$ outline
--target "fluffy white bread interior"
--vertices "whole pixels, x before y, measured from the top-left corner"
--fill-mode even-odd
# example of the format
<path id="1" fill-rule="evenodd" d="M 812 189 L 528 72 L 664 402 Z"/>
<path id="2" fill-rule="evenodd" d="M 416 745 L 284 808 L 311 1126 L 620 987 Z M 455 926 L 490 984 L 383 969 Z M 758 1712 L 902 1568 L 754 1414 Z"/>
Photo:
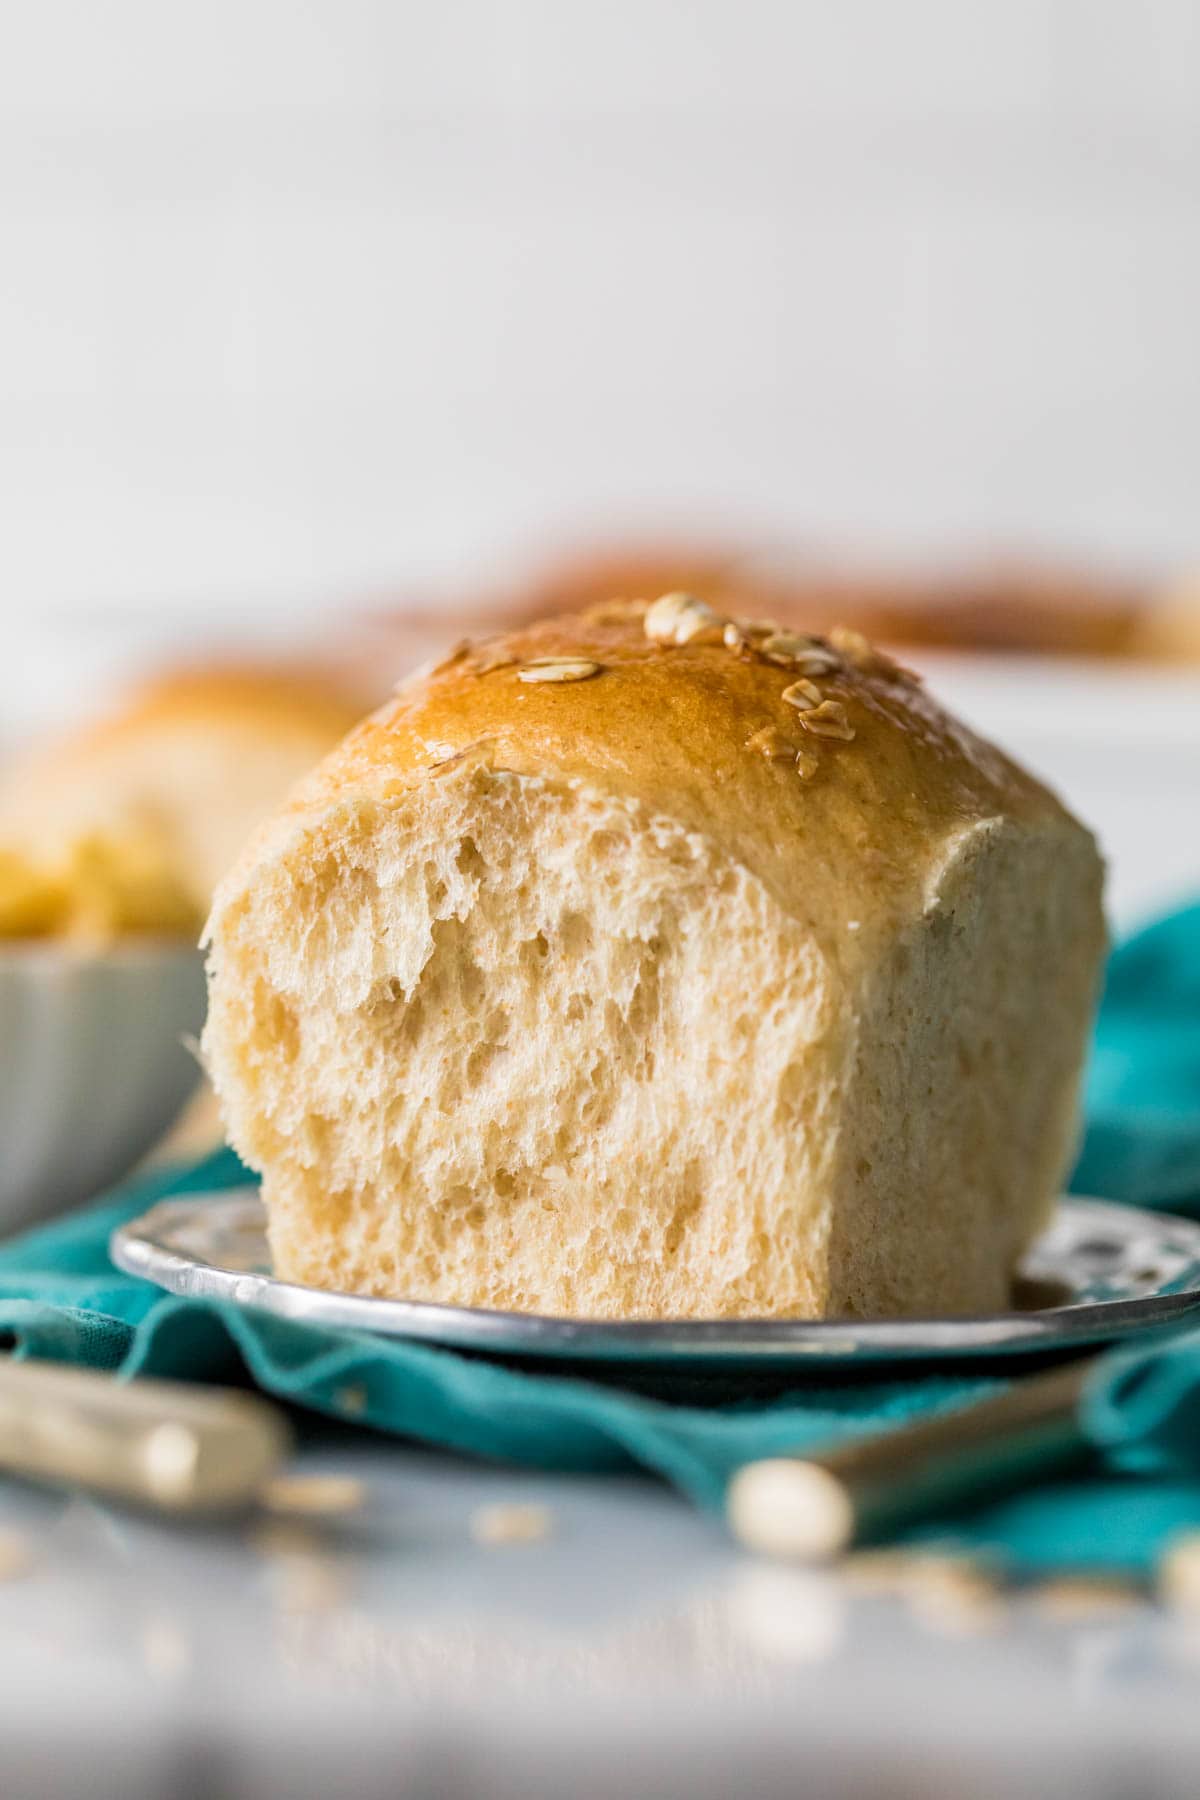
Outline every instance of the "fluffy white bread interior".
<path id="1" fill-rule="evenodd" d="M 781 885 L 775 862 L 732 854 L 727 819 L 708 829 L 659 775 L 639 786 L 517 755 L 493 738 L 418 770 L 398 770 L 369 741 L 367 751 L 348 751 L 267 831 L 219 892 L 213 917 L 207 1057 L 235 1146 L 263 1174 L 276 1272 L 313 1286 L 463 1304 L 602 1318 L 882 1316 L 1004 1306 L 1013 1260 L 1042 1223 L 1072 1152 L 1079 1066 L 1100 949 L 1099 866 L 1090 838 L 1053 804 L 953 808 L 926 821 L 907 868 L 858 887 L 810 853 L 810 875 Z M 860 850 L 866 870 L 891 847 L 884 829 Z M 564 707 L 568 685 L 534 704 Z"/>

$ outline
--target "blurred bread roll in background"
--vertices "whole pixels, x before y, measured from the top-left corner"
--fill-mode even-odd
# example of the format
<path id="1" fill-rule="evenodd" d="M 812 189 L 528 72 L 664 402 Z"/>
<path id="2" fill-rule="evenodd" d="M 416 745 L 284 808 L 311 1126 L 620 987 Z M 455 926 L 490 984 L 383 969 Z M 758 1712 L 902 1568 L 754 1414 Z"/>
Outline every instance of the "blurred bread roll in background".
<path id="1" fill-rule="evenodd" d="M 1148 653 L 1151 639 L 1144 627 L 1157 606 L 1153 584 L 1133 576 L 1046 559 L 976 558 L 927 566 L 843 558 L 815 549 L 781 553 L 709 542 L 659 540 L 614 542 L 554 559 L 513 589 L 507 604 L 525 619 L 599 603 L 615 595 L 639 599 L 682 589 L 725 611 L 764 609 L 782 622 L 813 631 L 850 626 L 885 644 L 907 648 L 1107 658 Z M 1191 651 L 1200 657 L 1200 626 Z"/>
<path id="2" fill-rule="evenodd" d="M 265 655 L 191 660 L 147 675 L 92 717 L 11 755 L 0 771 L 0 937 L 62 935 L 99 942 L 133 931 L 199 932 L 215 886 L 255 825 L 281 801 L 289 787 L 420 662 L 445 650 L 467 618 L 476 630 L 493 629 L 502 616 L 486 600 L 454 609 L 418 604 L 345 608 L 323 628 L 311 622 L 300 650 L 286 657 Z"/>
<path id="3" fill-rule="evenodd" d="M 45 964 L 54 993 L 79 992 L 94 1037 L 96 993 L 101 995 L 123 1084 L 114 1084 L 127 1110 L 140 1092 L 146 1103 L 111 1155 L 86 1156 L 81 1166 L 92 1183 L 111 1179 L 156 1141 L 199 1078 L 199 1068 L 184 1043 L 203 1023 L 203 987 L 196 944 L 216 884 L 254 828 L 379 695 L 331 664 L 230 663 L 175 669 L 145 679 L 104 715 L 31 749 L 8 765 L 0 779 L 0 938 L 17 950 L 32 939 L 55 939 L 70 951 L 65 964 Z M 159 1153 L 180 1156 L 200 1154 L 220 1141 L 220 1123 L 210 1091 L 202 1087 Z M 129 940 L 176 937 L 196 962 L 190 973 L 169 962 L 149 965 L 135 982 L 130 975 Z M 62 1176 L 62 1157 L 52 1161 L 56 1191 L 77 1198 L 82 1179 Z M 90 970 L 88 990 L 61 987 L 58 970 Z M 119 1112 L 109 1084 L 89 1067 L 86 1079 Z M 15 964 L 27 973 L 30 960 L 19 954 Z"/>
<path id="4" fill-rule="evenodd" d="M 1040 783 L 948 716 L 913 678 L 851 630 L 820 639 L 726 618 L 677 594 L 650 606 L 622 603 L 461 648 L 352 732 L 250 844 L 216 893 L 205 1052 L 234 1146 L 262 1174 L 277 1274 L 312 1285 L 420 1300 L 608 1318 L 874 1316 L 995 1310 L 1007 1304 L 1013 1262 L 1045 1220 L 1074 1152 L 1078 1082 L 1104 946 L 1100 860 L 1091 836 Z"/>
<path id="5" fill-rule="evenodd" d="M 170 915 L 174 928 L 199 931 L 215 885 L 256 823 L 280 801 L 292 783 L 324 755 L 375 698 L 315 669 L 226 664 L 172 671 L 150 678 L 107 715 L 14 758 L 0 777 L 0 844 L 6 849 L 11 918 L 55 916 L 49 890 L 81 866 L 101 871 L 113 897 L 113 929 L 144 927 L 134 898 L 151 880 L 171 896 Z M 37 879 L 42 882 L 40 903 L 32 898 Z"/>
<path id="6" fill-rule="evenodd" d="M 1200 663 L 1200 574 L 1194 573 L 1166 585 L 1154 596 L 1154 603 L 1139 617 L 1136 644 L 1139 655 L 1164 663 Z"/>

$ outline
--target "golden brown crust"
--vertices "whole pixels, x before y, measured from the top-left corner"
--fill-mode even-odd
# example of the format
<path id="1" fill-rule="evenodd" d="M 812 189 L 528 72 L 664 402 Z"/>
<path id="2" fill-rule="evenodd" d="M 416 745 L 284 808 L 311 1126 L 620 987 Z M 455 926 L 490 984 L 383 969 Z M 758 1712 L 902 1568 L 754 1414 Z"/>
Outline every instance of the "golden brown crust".
<path id="1" fill-rule="evenodd" d="M 348 794 L 427 778 L 468 748 L 516 774 L 581 779 L 636 800 L 715 840 L 795 907 L 811 894 L 811 914 L 882 913 L 913 904 L 915 886 L 929 869 L 928 846 L 981 819 L 1065 820 L 1066 813 L 1047 790 L 947 715 L 916 680 L 851 632 L 774 647 L 763 631 L 746 631 L 726 644 L 719 617 L 686 643 L 653 641 L 644 603 L 623 603 L 541 623 L 458 650 L 361 724 L 297 792 L 290 811 L 306 814 Z M 597 665 L 594 674 L 530 680 L 530 666 L 545 658 Z"/>

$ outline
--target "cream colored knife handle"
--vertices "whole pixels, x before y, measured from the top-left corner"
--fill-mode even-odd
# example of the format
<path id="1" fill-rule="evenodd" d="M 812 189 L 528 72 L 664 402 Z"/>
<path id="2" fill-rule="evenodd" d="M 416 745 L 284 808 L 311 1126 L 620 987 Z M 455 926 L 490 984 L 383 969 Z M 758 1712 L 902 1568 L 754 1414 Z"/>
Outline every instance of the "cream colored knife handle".
<path id="1" fill-rule="evenodd" d="M 777 1457 L 744 1465 L 730 1484 L 726 1508 L 733 1533 L 746 1547 L 770 1555 L 808 1559 L 836 1556 L 856 1542 L 883 1537 L 953 1507 L 1071 1467 L 1090 1454 L 1076 1410 L 1094 1361 L 1087 1359 L 1018 1381 L 1002 1393 L 950 1411 L 870 1434 L 802 1457 Z"/>
<path id="2" fill-rule="evenodd" d="M 109 1375 L 48 1362 L 0 1360 L 0 1469 L 37 1480 L 89 1489 L 144 1506 L 177 1514 L 221 1512 L 252 1504 L 261 1485 L 290 1451 L 292 1437 L 282 1413 L 269 1403 L 238 1391 L 157 1381 L 122 1382 Z"/>

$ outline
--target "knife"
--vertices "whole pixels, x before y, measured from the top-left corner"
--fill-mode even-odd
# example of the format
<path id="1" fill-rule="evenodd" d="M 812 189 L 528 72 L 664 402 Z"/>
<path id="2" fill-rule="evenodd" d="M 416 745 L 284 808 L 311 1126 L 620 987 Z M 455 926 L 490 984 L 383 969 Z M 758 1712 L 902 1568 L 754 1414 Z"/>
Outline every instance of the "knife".
<path id="1" fill-rule="evenodd" d="M 291 1434 L 281 1410 L 261 1399 L 235 1390 L 156 1380 L 122 1381 L 111 1375 L 51 1362 L 0 1358 L 0 1470 L 54 1485 L 83 1488 L 164 1513 L 182 1516 L 227 1513 L 253 1505 L 264 1483 L 291 1452 Z"/>
<path id="2" fill-rule="evenodd" d="M 940 1512 L 1080 1465 L 1093 1453 L 1078 1418 L 1079 1401 L 1096 1358 L 1088 1357 L 1023 1380 L 999 1394 L 933 1417 L 924 1418 L 803 1456 L 770 1458 L 745 1464 L 729 1484 L 725 1510 L 734 1536 L 748 1549 L 771 1556 L 817 1561 L 837 1556 L 859 1542 L 882 1539 Z"/>

